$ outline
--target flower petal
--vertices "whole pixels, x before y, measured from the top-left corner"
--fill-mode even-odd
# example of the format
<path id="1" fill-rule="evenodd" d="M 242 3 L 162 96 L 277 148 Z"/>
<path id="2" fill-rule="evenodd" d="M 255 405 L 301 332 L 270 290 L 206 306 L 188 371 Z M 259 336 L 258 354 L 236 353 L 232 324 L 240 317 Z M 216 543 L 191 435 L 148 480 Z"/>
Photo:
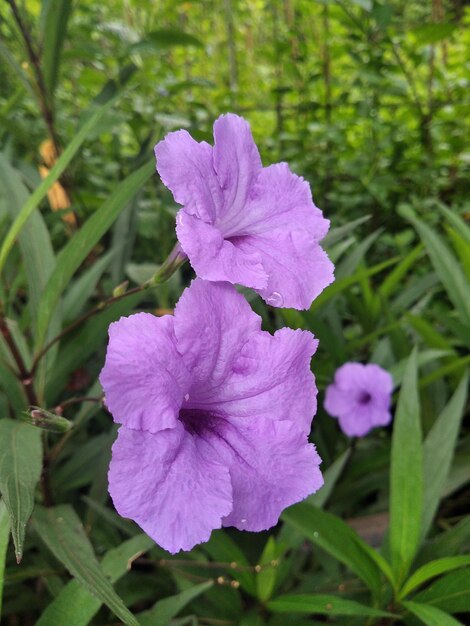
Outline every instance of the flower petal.
<path id="1" fill-rule="evenodd" d="M 310 369 L 310 362 L 318 344 L 310 332 L 284 328 L 277 331 L 273 336 L 266 332 L 256 333 L 245 343 L 232 367 L 232 372 L 215 391 L 209 390 L 199 394 L 199 407 L 225 414 L 229 420 L 233 417 L 249 420 L 264 418 L 275 420 L 292 420 L 306 435 L 310 432 L 312 419 L 316 412 L 316 398 L 317 392 L 314 376 Z"/>
<path id="2" fill-rule="evenodd" d="M 175 332 L 178 349 L 188 369 L 191 373 L 192 385 L 190 392 L 192 406 L 193 404 L 193 394 L 207 393 L 220 385 L 229 375 L 243 345 L 252 334 L 260 331 L 261 318 L 255 314 L 243 296 L 227 283 L 212 283 L 197 279 L 192 282 L 190 287 L 184 291 L 175 309 Z"/>
<path id="3" fill-rule="evenodd" d="M 109 489 L 115 506 L 120 515 L 131 518 L 162 547 L 172 553 L 182 550 L 190 550 L 194 545 L 208 540 L 212 530 L 221 527 L 221 519 L 230 513 L 232 506 L 232 491 L 229 473 L 226 467 L 212 458 L 208 449 L 200 450 L 198 437 L 193 437 L 180 426 L 154 434 L 135 431 L 121 427 L 112 451 L 112 459 L 109 472 Z"/>
<path id="4" fill-rule="evenodd" d="M 367 434 L 374 428 L 380 426 L 386 426 L 391 422 L 392 418 L 390 411 L 370 404 L 370 405 L 360 407 L 354 406 L 350 406 L 348 410 L 341 413 L 339 417 L 339 423 L 342 431 L 349 437 L 361 437 Z"/>
<path id="5" fill-rule="evenodd" d="M 222 194 L 212 162 L 212 147 L 205 142 L 197 142 L 184 130 L 169 133 L 169 134 L 155 146 L 155 154 L 157 161 L 157 169 L 163 182 L 173 193 L 175 201 L 184 206 L 187 213 L 195 215 L 212 223 L 215 219 L 218 207 L 222 206 L 223 200 Z"/>
<path id="6" fill-rule="evenodd" d="M 241 250 L 229 240 L 224 239 L 219 228 L 204 221 L 195 216 L 187 215 L 183 209 L 178 213 L 177 226 L 177 236 L 183 250 L 188 257 L 193 268 L 198 276 L 206 280 L 215 281 L 225 281 L 235 284 L 239 283 L 249 287 L 261 289 L 267 285 L 268 277 L 263 267 L 259 253 L 256 249 L 245 251 Z"/>
<path id="7" fill-rule="evenodd" d="M 189 386 L 189 374 L 181 357 L 177 351 L 173 327 L 174 323 L 173 317 L 169 316 L 158 317 L 144 312 L 119 319 L 109 327 L 109 341 L 105 364 L 100 375 L 100 381 L 105 393 L 106 403 L 115 421 L 133 429 L 155 432 L 167 428 L 174 427 L 177 422 L 179 409 Z"/>
<path id="8" fill-rule="evenodd" d="M 319 467 L 321 460 L 312 444 L 308 443 L 306 435 L 296 425 L 289 421 L 275 421 L 265 418 L 257 418 L 248 422 L 247 420 L 227 421 L 224 429 L 208 441 L 217 451 L 221 459 L 229 465 L 233 491 L 233 511 L 223 519 L 223 526 L 234 526 L 241 530 L 259 531 L 268 529 L 276 524 L 283 509 L 303 499 L 320 488 L 324 482 Z"/>
<path id="9" fill-rule="evenodd" d="M 304 230 L 286 230 L 277 229 L 257 235 L 239 237 L 234 243 L 241 251 L 247 254 L 258 253 L 262 264 L 269 278 L 266 287 L 256 290 L 267 303 L 273 306 L 300 309 L 308 309 L 313 301 L 334 279 L 334 267 L 324 250 L 312 238 L 312 234 Z"/>
<path id="10" fill-rule="evenodd" d="M 262 168 L 262 164 L 258 150 L 254 142 L 248 122 L 235 114 L 227 114 L 219 117 L 214 124 L 214 140 L 213 163 L 224 198 L 223 205 L 218 212 L 218 218 L 221 229 L 224 234 L 229 234 L 231 229 L 243 215 L 246 203 L 252 187 Z"/>

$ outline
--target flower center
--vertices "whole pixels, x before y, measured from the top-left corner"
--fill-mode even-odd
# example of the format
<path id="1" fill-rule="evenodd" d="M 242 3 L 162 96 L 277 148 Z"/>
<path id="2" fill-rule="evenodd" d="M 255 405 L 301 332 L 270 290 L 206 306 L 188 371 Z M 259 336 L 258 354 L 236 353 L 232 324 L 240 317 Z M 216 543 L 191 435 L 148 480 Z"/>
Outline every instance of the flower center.
<path id="1" fill-rule="evenodd" d="M 364 405 L 366 405 L 371 401 L 372 397 L 370 393 L 366 391 L 361 391 L 359 395 L 358 400 L 359 404 Z"/>
<path id="2" fill-rule="evenodd" d="M 205 409 L 189 408 L 181 408 L 179 414 L 179 419 L 188 433 L 200 436 L 204 432 L 217 430 L 217 426 L 220 425 L 221 417 L 219 415 L 212 413 Z"/>

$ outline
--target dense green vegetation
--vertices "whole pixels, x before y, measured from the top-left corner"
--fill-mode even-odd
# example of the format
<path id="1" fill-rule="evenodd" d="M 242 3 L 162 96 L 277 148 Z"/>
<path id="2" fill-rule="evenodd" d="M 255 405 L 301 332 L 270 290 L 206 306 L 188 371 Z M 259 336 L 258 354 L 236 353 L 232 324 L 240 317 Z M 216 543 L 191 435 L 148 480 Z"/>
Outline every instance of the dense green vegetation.
<path id="1" fill-rule="evenodd" d="M 108 625 L 118 622 L 155 626 L 184 624 L 262 626 L 420 624 L 450 626 L 464 622 L 470 609 L 469 432 L 466 425 L 470 330 L 469 82 L 470 11 L 461 0 L 249 0 L 139 1 L 3 0 L 0 13 L 0 489 L 0 592 L 4 624 L 49 626 Z M 187 264 L 162 286 L 138 290 L 157 270 L 175 244 L 174 217 L 178 206 L 154 173 L 153 145 L 169 131 L 184 128 L 210 143 L 213 119 L 229 110 L 249 119 L 265 165 L 282 160 L 311 183 L 314 198 L 332 224 L 324 245 L 336 266 L 336 281 L 304 312 L 271 308 L 247 291 L 252 306 L 263 318 L 266 331 L 286 325 L 311 330 L 321 341 L 312 365 L 321 394 L 311 437 L 322 458 L 326 484 L 316 495 L 288 510 L 277 528 L 260 534 L 215 530 L 210 541 L 185 554 L 168 555 L 113 509 L 107 493 L 107 470 L 116 429 L 102 404 L 97 376 L 102 366 L 109 323 L 136 310 L 170 311 L 194 273 Z M 394 424 L 359 440 L 348 440 L 322 408 L 323 393 L 338 366 L 348 361 L 376 362 L 394 374 Z M 43 429 L 26 424 L 25 411 L 33 405 L 50 412 L 29 414 Z"/>

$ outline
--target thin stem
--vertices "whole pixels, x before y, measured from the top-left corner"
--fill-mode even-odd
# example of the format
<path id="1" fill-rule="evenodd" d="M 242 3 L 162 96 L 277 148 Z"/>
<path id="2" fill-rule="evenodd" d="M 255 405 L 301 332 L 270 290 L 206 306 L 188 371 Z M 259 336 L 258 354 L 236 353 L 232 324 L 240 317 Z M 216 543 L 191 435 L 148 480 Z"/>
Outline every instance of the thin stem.
<path id="1" fill-rule="evenodd" d="M 29 403 L 33 405 L 38 404 L 36 395 L 33 386 L 33 379 L 31 375 L 28 371 L 21 355 L 12 336 L 5 318 L 0 317 L 0 331 L 5 341 L 14 360 L 18 370 L 17 374 L 21 382 Z"/>
<path id="2" fill-rule="evenodd" d="M 46 124 L 57 154 L 60 154 L 60 145 L 55 127 L 53 110 L 51 106 L 49 97 L 45 83 L 39 57 L 33 45 L 31 34 L 25 22 L 22 17 L 15 0 L 6 0 L 11 8 L 16 23 L 21 33 L 31 65 L 34 71 L 40 106 L 44 120 Z"/>

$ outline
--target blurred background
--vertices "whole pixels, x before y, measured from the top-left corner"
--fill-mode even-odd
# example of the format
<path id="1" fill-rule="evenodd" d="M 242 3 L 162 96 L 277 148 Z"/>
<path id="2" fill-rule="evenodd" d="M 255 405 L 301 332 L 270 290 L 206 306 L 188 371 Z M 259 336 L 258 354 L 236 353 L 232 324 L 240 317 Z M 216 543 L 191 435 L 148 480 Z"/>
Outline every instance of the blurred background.
<path id="1" fill-rule="evenodd" d="M 50 626 L 107 625 L 130 619 L 121 607 L 129 607 L 142 624 L 260 625 L 348 624 L 454 624 L 420 620 L 385 587 L 373 590 L 374 571 L 364 586 L 364 564 L 350 546 L 346 527 L 321 516 L 325 507 L 338 523 L 347 520 L 368 545 L 382 546 L 389 521 L 391 427 L 351 443 L 322 409 L 323 393 L 338 367 L 347 361 L 377 362 L 391 372 L 399 388 L 412 347 L 417 345 L 425 476 L 429 475 L 427 539 L 413 554 L 415 568 L 435 558 L 469 552 L 470 433 L 460 422 L 467 409 L 465 376 L 470 342 L 470 203 L 468 197 L 470 161 L 470 4 L 464 0 L 104 0 L 3 0 L 0 6 L 0 215 L 1 255 L 0 311 L 7 331 L 0 343 L 0 417 L 15 417 L 36 400 L 75 423 L 72 431 L 43 435 L 49 487 L 58 515 L 48 518 L 38 506 L 28 527 L 21 569 L 14 564 L 13 547 L 7 553 L 3 595 L 5 624 Z M 197 139 L 212 142 L 212 121 L 229 110 L 248 119 L 265 165 L 282 160 L 311 183 L 314 200 L 332 224 L 325 246 L 336 265 L 336 280 L 306 312 L 272 309 L 247 291 L 250 302 L 270 332 L 284 325 L 311 330 L 321 341 L 312 365 L 321 395 L 312 435 L 323 460 L 328 484 L 296 519 L 266 534 L 216 531 L 210 542 L 186 555 L 170 557 L 140 534 L 138 528 L 117 516 L 107 498 L 107 467 L 116 430 L 99 402 L 80 402 L 80 397 L 99 398 L 98 374 L 102 366 L 109 323 L 136 310 L 170 312 L 193 273 L 188 265 L 161 288 L 121 297 L 153 275 L 175 244 L 174 220 L 178 206 L 153 171 L 153 145 L 170 131 L 185 128 Z M 411 597 L 458 616 L 470 610 L 469 564 L 435 590 L 432 586 Z M 309 603 L 302 613 L 277 598 L 291 592 L 334 594 L 396 612 L 395 616 L 335 612 Z M 73 554 L 96 555 L 121 599 L 119 604 L 107 587 L 87 596 L 95 581 L 86 566 L 95 556 L 73 564 L 57 543 L 72 546 Z M 71 512 L 69 534 L 61 537 L 56 523 Z M 340 539 L 320 541 L 318 529 L 331 527 Z M 9 336 L 18 348 L 24 372 L 9 352 Z M 460 594 L 458 602 L 448 598 L 449 585 Z M 47 495 L 38 489 L 35 500 L 44 505 Z M 131 571 L 126 573 L 127 561 L 137 558 Z M 53 169 L 54 180 L 40 186 Z M 35 374 L 32 397 L 28 375 Z M 25 464 L 33 453 L 25 447 Z"/>

